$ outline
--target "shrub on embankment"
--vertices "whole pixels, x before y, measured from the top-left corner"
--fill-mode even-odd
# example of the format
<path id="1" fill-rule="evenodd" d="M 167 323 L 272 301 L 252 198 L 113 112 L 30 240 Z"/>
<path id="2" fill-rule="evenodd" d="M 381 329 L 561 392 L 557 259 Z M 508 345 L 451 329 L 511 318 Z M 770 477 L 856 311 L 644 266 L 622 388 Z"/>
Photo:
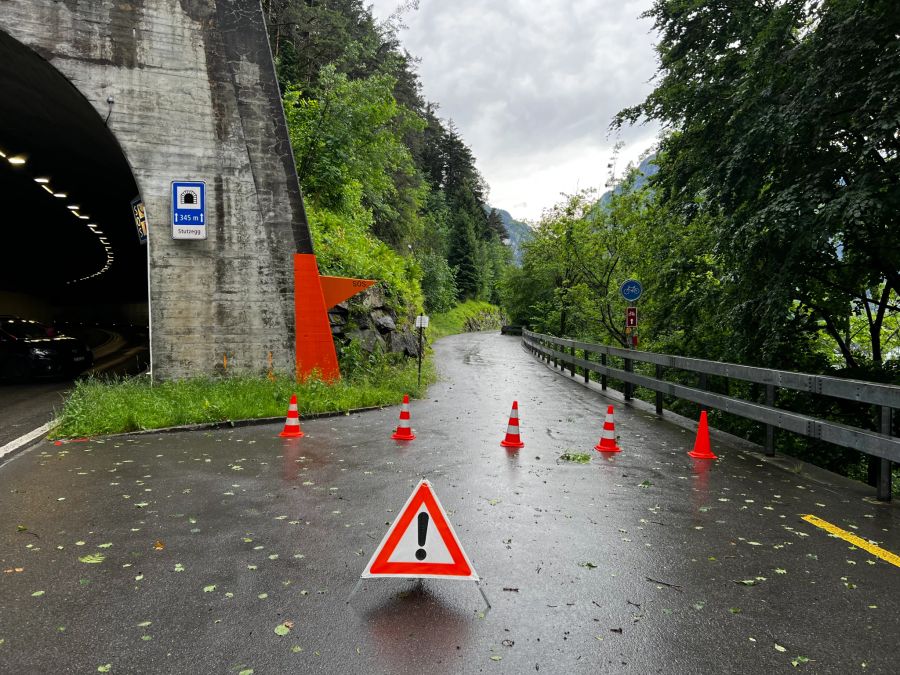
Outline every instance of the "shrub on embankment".
<path id="1" fill-rule="evenodd" d="M 90 436 L 202 423 L 285 416 L 291 394 L 296 393 L 301 417 L 315 413 L 337 412 L 369 407 L 394 405 L 400 402 L 404 392 L 418 398 L 435 378 L 430 363 L 425 366 L 421 389 L 417 384 L 417 362 L 410 360 L 399 366 L 381 364 L 363 369 L 357 374 L 330 385 L 314 379 L 299 384 L 290 376 L 259 377 L 253 376 L 230 376 L 215 378 L 198 378 L 152 384 L 146 377 L 113 380 L 89 379 L 78 381 L 55 418 L 51 438 Z"/>

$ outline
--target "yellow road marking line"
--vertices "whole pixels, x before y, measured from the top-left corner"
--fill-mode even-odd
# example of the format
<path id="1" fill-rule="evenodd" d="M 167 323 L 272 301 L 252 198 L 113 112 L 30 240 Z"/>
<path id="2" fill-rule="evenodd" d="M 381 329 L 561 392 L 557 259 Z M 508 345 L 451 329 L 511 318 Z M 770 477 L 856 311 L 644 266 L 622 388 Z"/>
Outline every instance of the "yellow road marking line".
<path id="1" fill-rule="evenodd" d="M 895 566 L 900 567 L 900 556 L 878 546 L 860 537 L 838 527 L 811 514 L 802 516 L 802 519 L 850 543 Z"/>

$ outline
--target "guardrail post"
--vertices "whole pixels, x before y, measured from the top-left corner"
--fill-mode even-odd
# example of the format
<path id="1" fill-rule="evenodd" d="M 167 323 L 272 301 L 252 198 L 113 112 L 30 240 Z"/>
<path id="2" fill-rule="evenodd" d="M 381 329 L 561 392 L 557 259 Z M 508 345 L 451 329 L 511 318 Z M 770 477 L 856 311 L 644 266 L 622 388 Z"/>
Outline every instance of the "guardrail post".
<path id="1" fill-rule="evenodd" d="M 625 382 L 624 387 L 624 399 L 628 401 L 632 400 L 633 394 L 633 384 L 629 382 Z M 624 363 L 624 370 L 627 372 L 633 372 L 633 360 L 625 358 Z"/>
<path id="2" fill-rule="evenodd" d="M 699 373 L 699 383 L 698 388 L 703 391 L 706 391 L 708 387 L 708 380 L 707 373 Z M 698 404 L 698 415 L 705 408 L 702 404 Z"/>
<path id="3" fill-rule="evenodd" d="M 775 455 L 775 447 L 774 443 L 775 427 L 769 424 L 765 425 L 766 430 L 765 455 L 770 457 Z M 774 408 L 775 400 L 775 386 L 772 384 L 766 384 L 766 405 Z"/>
<path id="4" fill-rule="evenodd" d="M 663 395 L 661 391 L 657 390 L 655 394 L 655 399 L 656 413 L 659 417 L 663 415 Z M 662 382 L 663 372 L 663 368 L 660 364 L 656 364 L 655 369 L 655 376 L 658 381 Z"/>
<path id="5" fill-rule="evenodd" d="M 880 458 L 880 468 L 877 485 L 877 499 L 881 501 L 890 501 L 892 496 L 892 463 L 889 459 Z M 881 433 L 887 435 L 891 435 L 892 428 L 891 421 L 891 417 L 892 409 L 887 406 L 881 406 Z"/>
<path id="6" fill-rule="evenodd" d="M 589 383 L 589 375 L 590 371 L 586 366 L 584 369 L 584 379 L 585 383 Z M 590 352 L 585 348 L 583 351 L 584 360 L 589 362 L 589 356 Z"/>
<path id="7" fill-rule="evenodd" d="M 604 371 L 601 375 L 601 390 L 607 390 L 607 375 Z M 606 367 L 607 363 L 607 356 L 604 352 L 601 355 L 601 365 Z"/>
<path id="8" fill-rule="evenodd" d="M 576 372 L 576 367 L 574 361 L 576 357 L 576 350 L 574 344 L 571 348 L 571 354 L 573 360 L 570 365 L 570 372 L 572 377 L 574 377 Z"/>

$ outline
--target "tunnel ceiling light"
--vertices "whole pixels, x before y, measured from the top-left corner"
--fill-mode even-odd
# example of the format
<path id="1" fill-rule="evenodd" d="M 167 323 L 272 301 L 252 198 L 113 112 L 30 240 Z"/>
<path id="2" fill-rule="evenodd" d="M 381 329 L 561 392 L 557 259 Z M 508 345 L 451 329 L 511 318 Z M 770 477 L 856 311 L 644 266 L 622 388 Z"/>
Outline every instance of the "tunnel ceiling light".
<path id="1" fill-rule="evenodd" d="M 66 207 L 70 210 L 76 211 L 80 209 L 80 206 L 78 205 L 69 205 Z"/>
<path id="2" fill-rule="evenodd" d="M 50 194 L 53 195 L 53 190 L 46 185 L 41 185 L 42 188 Z"/>
<path id="3" fill-rule="evenodd" d="M 66 198 L 68 195 L 65 193 L 59 192 L 61 193 L 54 193 L 53 196 L 57 198 Z"/>
<path id="4" fill-rule="evenodd" d="M 8 160 L 10 164 L 18 166 L 24 165 L 26 162 L 26 158 L 22 156 L 15 156 L 13 157 L 9 157 Z"/>
<path id="5" fill-rule="evenodd" d="M 50 179 L 45 177 L 38 177 L 34 179 L 35 182 L 43 185 L 48 184 Z"/>
<path id="6" fill-rule="evenodd" d="M 2 151 L 0 151 L 0 158 L 7 158 L 7 155 Z"/>
<path id="7" fill-rule="evenodd" d="M 79 219 L 85 220 L 89 220 L 90 218 L 88 215 L 76 214 Z"/>

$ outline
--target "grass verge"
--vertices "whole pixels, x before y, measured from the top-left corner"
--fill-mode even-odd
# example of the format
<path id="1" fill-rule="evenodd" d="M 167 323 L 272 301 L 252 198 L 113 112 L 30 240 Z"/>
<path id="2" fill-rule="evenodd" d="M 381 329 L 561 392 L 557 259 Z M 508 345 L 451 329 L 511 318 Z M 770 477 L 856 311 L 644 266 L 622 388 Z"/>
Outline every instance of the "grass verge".
<path id="1" fill-rule="evenodd" d="M 291 376 L 280 376 L 271 381 L 265 377 L 231 376 L 220 378 L 196 378 L 151 385 L 147 378 L 109 380 L 89 379 L 78 381 L 56 416 L 50 438 L 65 438 L 101 435 L 190 424 L 285 416 L 291 394 L 296 392 L 301 418 L 304 414 L 343 411 L 367 407 L 400 404 L 404 392 L 418 398 L 437 377 L 430 361 L 423 364 L 422 388 L 417 387 L 417 365 L 413 359 L 400 366 L 380 368 L 362 377 L 344 379 L 334 384 L 326 384 L 316 379 L 297 384 Z"/>
<path id="2" fill-rule="evenodd" d="M 430 339 L 435 340 L 445 336 L 467 332 L 492 329 L 499 330 L 504 323 L 505 317 L 501 308 L 486 302 L 469 300 L 458 305 L 446 313 L 436 314 L 431 317 L 430 325 L 428 331 Z"/>

